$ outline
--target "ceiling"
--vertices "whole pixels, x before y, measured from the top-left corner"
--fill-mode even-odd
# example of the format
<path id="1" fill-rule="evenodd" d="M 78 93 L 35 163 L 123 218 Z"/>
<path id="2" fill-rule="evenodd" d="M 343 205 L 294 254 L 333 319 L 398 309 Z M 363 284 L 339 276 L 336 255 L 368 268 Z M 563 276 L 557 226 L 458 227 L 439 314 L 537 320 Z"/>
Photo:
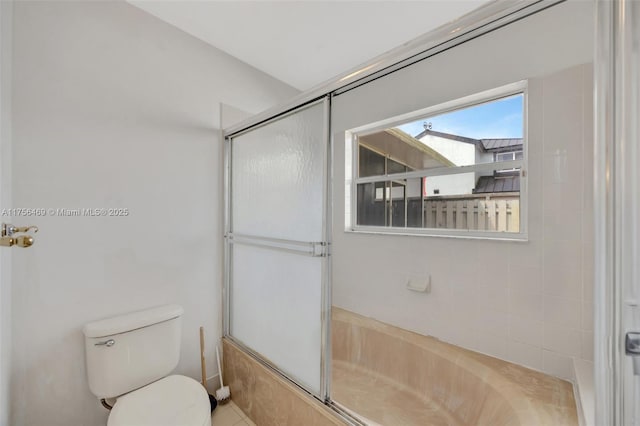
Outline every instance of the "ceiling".
<path id="1" fill-rule="evenodd" d="M 282 81 L 300 90 L 305 90 L 365 62 L 378 55 L 450 21 L 482 5 L 487 0 L 357 1 L 319 1 L 309 0 L 287 1 L 253 1 L 129 0 L 130 3 Z"/>

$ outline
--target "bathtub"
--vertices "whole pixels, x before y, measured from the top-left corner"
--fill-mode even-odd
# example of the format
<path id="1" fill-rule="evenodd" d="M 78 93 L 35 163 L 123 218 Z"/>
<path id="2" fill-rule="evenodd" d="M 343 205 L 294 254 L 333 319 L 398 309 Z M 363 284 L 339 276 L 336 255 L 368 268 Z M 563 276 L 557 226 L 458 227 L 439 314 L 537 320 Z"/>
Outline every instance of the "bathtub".
<path id="1" fill-rule="evenodd" d="M 334 307 L 332 317 L 332 399 L 346 410 L 355 413 L 370 425 L 401 426 L 456 425 L 491 426 L 546 425 L 555 426 L 567 425 L 576 426 L 578 422 L 572 387 L 570 383 L 527 368 L 445 343 L 435 338 L 414 333 Z"/>

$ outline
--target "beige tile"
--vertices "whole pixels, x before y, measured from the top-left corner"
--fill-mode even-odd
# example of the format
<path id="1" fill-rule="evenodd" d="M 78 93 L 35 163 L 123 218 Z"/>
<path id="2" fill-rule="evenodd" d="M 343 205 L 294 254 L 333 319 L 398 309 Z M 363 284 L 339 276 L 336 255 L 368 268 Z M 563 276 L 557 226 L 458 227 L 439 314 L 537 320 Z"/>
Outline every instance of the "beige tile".
<path id="1" fill-rule="evenodd" d="M 540 321 L 531 320 L 526 318 L 522 318 L 518 315 L 514 314 L 509 316 L 509 339 L 517 342 L 526 343 L 536 346 L 542 346 L 543 339 L 544 323 Z"/>
<path id="2" fill-rule="evenodd" d="M 543 288 L 544 294 L 558 297 L 578 299 L 582 299 L 582 269 L 572 264 L 560 265 L 556 262 L 555 264 L 545 265 L 544 276 L 544 284 Z"/>
<path id="3" fill-rule="evenodd" d="M 508 334 L 508 314 L 505 312 L 485 311 L 483 312 L 479 312 L 475 319 L 473 326 L 479 333 L 491 334 L 501 338 L 506 338 Z M 469 328 L 469 323 L 467 323 L 465 327 Z"/>
<path id="4" fill-rule="evenodd" d="M 242 419 L 247 419 L 247 415 L 232 401 L 229 403 L 232 408 L 239 414 Z"/>
<path id="5" fill-rule="evenodd" d="M 567 148 L 582 149 L 582 71 L 577 67 L 572 67 L 553 74 L 544 79 L 543 86 L 544 97 L 543 102 L 544 140 L 544 154 Z"/>
<path id="6" fill-rule="evenodd" d="M 566 211 L 573 211 L 581 208 L 582 204 L 581 192 L 575 191 L 575 184 L 565 184 L 546 184 L 543 191 L 543 214 L 561 214 Z"/>
<path id="7" fill-rule="evenodd" d="M 573 380 L 573 362 L 572 357 L 550 351 L 543 350 L 543 359 L 544 367 L 543 369 L 546 373 L 569 380 Z"/>
<path id="8" fill-rule="evenodd" d="M 577 329 L 564 327 L 556 324 L 545 324 L 544 331 L 543 349 L 567 356 L 579 357 L 581 352 L 581 332 Z"/>
<path id="9" fill-rule="evenodd" d="M 543 363 L 542 360 L 542 351 L 541 347 L 529 345 L 527 344 L 514 341 L 508 341 L 508 348 L 509 360 L 515 363 L 529 367 L 538 370 L 542 370 Z"/>
<path id="10" fill-rule="evenodd" d="M 231 405 L 230 403 L 223 405 L 219 405 L 215 410 L 212 416 L 212 424 L 216 426 L 233 426 L 243 419 Z"/>
<path id="11" fill-rule="evenodd" d="M 583 191 L 584 196 L 583 199 L 583 206 L 582 235 L 582 239 L 583 243 L 588 244 L 593 244 L 594 238 L 594 221 L 593 196 L 593 188 L 588 188 Z M 593 181 L 593 176 L 589 176 L 584 178 L 586 180 Z"/>
<path id="12" fill-rule="evenodd" d="M 520 317 L 529 319 L 533 321 L 541 321 L 543 318 L 543 296 L 540 294 L 535 294 L 516 291 L 509 291 L 509 313 Z"/>
<path id="13" fill-rule="evenodd" d="M 593 331 L 594 327 L 594 306 L 593 302 L 583 301 L 582 308 L 582 331 Z"/>
<path id="14" fill-rule="evenodd" d="M 255 423 L 249 421 L 249 417 L 262 426 L 296 426 L 300 425 L 311 426 L 338 426 L 344 424 L 329 409 L 268 370 L 247 355 L 227 339 L 223 339 L 224 365 L 223 364 L 224 375 L 231 389 L 235 404 L 243 410 L 248 417 L 243 418 L 232 406 L 228 407 L 236 418 L 236 423 L 242 421 L 249 426 Z"/>
<path id="15" fill-rule="evenodd" d="M 582 332 L 582 340 L 581 344 L 582 348 L 581 355 L 582 359 L 589 361 L 594 361 L 594 332 Z"/>
<path id="16" fill-rule="evenodd" d="M 593 301 L 594 299 L 593 295 L 594 291 L 594 249 L 593 245 L 589 244 L 585 244 L 582 251 L 583 263 L 583 293 L 582 298 L 586 301 Z"/>
<path id="17" fill-rule="evenodd" d="M 480 260 L 478 266 L 478 276 L 471 282 L 475 282 L 479 286 L 493 287 L 499 289 L 504 287 L 507 285 L 509 276 L 507 268 L 496 268 L 493 262 L 487 263 L 487 260 Z M 502 254 L 503 258 L 509 254 Z"/>
<path id="18" fill-rule="evenodd" d="M 544 264 L 545 268 L 549 268 L 550 266 L 563 267 L 572 266 L 579 269 L 582 265 L 582 254 L 581 245 L 579 241 L 560 240 L 560 238 L 552 240 L 545 240 L 543 244 L 544 248 Z M 575 188 L 571 190 L 575 192 Z"/>
<path id="19" fill-rule="evenodd" d="M 422 336 L 334 307 L 332 330 L 334 351 L 332 377 L 332 397 L 339 404 L 372 421 L 367 423 L 411 426 L 460 425 L 493 425 L 555 424 L 576 425 L 577 421 L 571 385 L 565 381 L 494 358 L 447 344 L 427 336 Z M 510 341 L 487 334 L 478 345 L 478 350 L 505 357 L 540 370 L 543 366 L 542 348 Z M 547 367 L 553 371 L 560 370 L 564 372 L 562 363 L 548 357 Z"/>
<path id="20" fill-rule="evenodd" d="M 582 184 L 580 180 L 582 173 L 581 149 L 565 148 L 557 149 L 542 156 L 543 184 L 543 190 L 553 187 L 567 189 L 566 185 L 574 185 L 574 188 L 581 188 Z M 571 202 L 581 209 L 576 212 L 581 212 L 582 202 L 581 195 L 581 191 L 573 191 L 579 193 L 573 196 Z M 559 213 L 560 211 L 557 206 L 545 206 L 544 212 L 549 214 L 555 211 Z"/>
<path id="21" fill-rule="evenodd" d="M 516 265 L 510 265 L 509 270 L 509 286 L 510 290 L 530 294 L 538 294 L 542 293 L 543 283 L 543 277 L 542 268 Z"/>
<path id="22" fill-rule="evenodd" d="M 578 241 L 582 238 L 582 208 L 576 214 L 572 215 L 571 220 L 565 220 L 565 216 L 556 212 L 544 215 L 544 238 L 550 240 L 556 240 L 560 239 Z"/>
<path id="23" fill-rule="evenodd" d="M 497 336 L 493 334 L 478 333 L 478 341 L 476 347 L 477 351 L 485 354 L 503 359 L 506 359 L 508 356 L 507 345 L 507 338 Z"/>
<path id="24" fill-rule="evenodd" d="M 232 408 L 232 409 L 240 414 L 242 414 L 242 410 L 237 406 L 233 400 L 231 400 L 226 404 L 225 405 L 227 406 Z"/>
<path id="25" fill-rule="evenodd" d="M 478 307 L 478 311 L 484 311 L 489 310 L 494 311 L 507 312 L 508 302 L 508 290 L 506 286 L 500 287 L 493 285 L 488 286 L 486 285 L 478 285 L 477 300 L 474 300 Z"/>
<path id="26" fill-rule="evenodd" d="M 544 300 L 544 312 L 545 324 L 550 326 L 555 325 L 568 328 L 579 329 L 581 326 L 582 304 L 580 300 L 575 298 L 563 298 L 545 295 Z"/>
<path id="27" fill-rule="evenodd" d="M 528 96 L 530 100 L 527 113 L 528 115 L 528 141 L 543 141 L 543 106 L 542 102 L 538 101 L 543 99 L 543 80 L 539 78 L 533 78 L 529 80 L 528 87 Z M 528 150 L 529 157 L 538 156 L 542 154 L 542 142 L 538 143 L 529 143 Z"/>
<path id="28" fill-rule="evenodd" d="M 507 362 L 445 343 L 434 338 L 413 333 L 334 307 L 332 330 L 333 366 L 332 396 L 337 403 L 371 420 L 366 423 L 410 426 L 463 425 L 488 425 L 497 426 L 533 424 L 550 424 L 578 425 L 571 386 L 568 382 Z M 256 426 L 245 413 L 262 426 L 336 426 L 342 424 L 326 407 L 302 393 L 243 353 L 238 347 L 225 339 L 223 346 L 226 360 L 224 370 L 235 399 L 214 417 L 214 426 Z M 543 361 L 542 348 L 508 340 L 491 333 L 486 333 L 482 350 L 504 356 L 531 367 L 567 377 L 567 358 L 546 350 Z M 519 324 L 520 331 L 525 332 L 532 326 L 538 333 L 537 322 Z M 489 318 L 488 324 L 496 328 L 497 318 Z M 223 421 L 227 415 L 231 422 Z"/>

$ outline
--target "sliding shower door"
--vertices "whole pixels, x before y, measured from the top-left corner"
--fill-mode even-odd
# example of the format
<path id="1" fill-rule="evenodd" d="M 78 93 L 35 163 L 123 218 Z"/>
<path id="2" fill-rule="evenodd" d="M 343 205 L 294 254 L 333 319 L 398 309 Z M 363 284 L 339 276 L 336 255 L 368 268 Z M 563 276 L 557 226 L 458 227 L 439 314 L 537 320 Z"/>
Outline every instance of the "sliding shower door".
<path id="1" fill-rule="evenodd" d="M 328 130 L 329 100 L 323 99 L 255 127 L 227 137 L 227 223 L 226 334 L 260 359 L 321 399 L 325 399 L 327 385 L 323 379 L 327 360 L 323 353 L 328 341 L 328 243 L 329 217 L 327 213 L 329 156 Z"/>

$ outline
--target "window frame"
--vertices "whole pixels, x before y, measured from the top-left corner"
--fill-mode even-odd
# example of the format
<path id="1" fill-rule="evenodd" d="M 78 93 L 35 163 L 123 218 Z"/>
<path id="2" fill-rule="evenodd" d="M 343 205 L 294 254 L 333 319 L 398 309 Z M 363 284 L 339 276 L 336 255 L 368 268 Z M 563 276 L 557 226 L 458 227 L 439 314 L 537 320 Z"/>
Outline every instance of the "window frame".
<path id="1" fill-rule="evenodd" d="M 345 232 L 377 234 L 422 236 L 498 240 L 519 241 L 528 241 L 528 80 L 524 80 L 495 88 L 373 123 L 345 131 L 345 207 L 350 210 L 345 212 Z M 393 127 L 420 120 L 427 120 L 431 117 L 490 102 L 519 94 L 523 95 L 523 159 L 455 167 L 443 167 L 367 177 L 358 178 L 359 156 L 359 137 L 369 135 Z M 435 176 L 502 169 L 515 169 L 520 167 L 520 232 L 483 231 L 441 228 L 424 228 L 357 225 L 357 190 L 358 184 Z"/>
<path id="2" fill-rule="evenodd" d="M 518 153 L 522 153 L 524 152 L 519 150 L 517 151 L 499 152 L 495 154 L 495 158 L 494 162 L 500 162 L 509 161 L 507 160 L 497 160 L 498 157 L 503 156 L 506 154 L 510 154 L 512 158 L 512 160 L 516 160 L 518 158 L 516 158 Z"/>

